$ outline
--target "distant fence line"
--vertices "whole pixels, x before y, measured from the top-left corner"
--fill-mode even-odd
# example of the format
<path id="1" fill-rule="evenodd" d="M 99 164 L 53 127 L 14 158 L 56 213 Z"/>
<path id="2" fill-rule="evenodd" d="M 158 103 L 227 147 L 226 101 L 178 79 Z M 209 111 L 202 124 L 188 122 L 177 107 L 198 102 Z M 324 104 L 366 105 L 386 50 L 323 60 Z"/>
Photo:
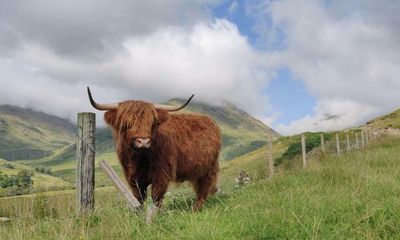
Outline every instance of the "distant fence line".
<path id="1" fill-rule="evenodd" d="M 355 150 L 359 150 L 364 148 L 375 139 L 383 135 L 390 136 L 400 136 L 400 129 L 392 128 L 360 128 L 362 129 L 351 130 L 343 132 L 333 133 L 326 133 L 324 132 L 320 133 L 320 140 L 319 145 L 321 153 L 327 153 L 339 155 L 345 152 L 349 152 Z M 272 144 L 273 140 L 268 137 L 268 143 L 266 160 L 267 172 L 266 176 L 270 179 L 273 177 L 275 170 Z M 301 151 L 303 168 L 306 168 L 308 159 L 307 161 L 308 153 L 306 148 L 307 138 L 307 134 L 303 132 L 300 136 Z M 333 139 L 327 142 L 325 136 L 329 134 L 333 134 L 335 135 Z"/>
<path id="2" fill-rule="evenodd" d="M 0 158 L 11 161 L 20 160 L 33 160 L 38 159 L 45 158 L 49 156 L 53 153 L 53 151 L 40 149 L 32 148 L 18 148 L 14 149 L 6 149 L 0 150 Z"/>

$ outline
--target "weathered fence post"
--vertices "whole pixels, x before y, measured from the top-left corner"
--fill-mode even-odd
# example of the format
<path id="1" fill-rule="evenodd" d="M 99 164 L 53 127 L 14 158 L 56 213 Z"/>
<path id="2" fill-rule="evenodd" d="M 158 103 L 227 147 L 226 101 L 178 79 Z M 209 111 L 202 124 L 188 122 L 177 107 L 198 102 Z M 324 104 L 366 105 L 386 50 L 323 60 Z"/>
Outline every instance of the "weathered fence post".
<path id="1" fill-rule="evenodd" d="M 112 168 L 105 160 L 101 160 L 100 162 L 100 166 L 101 168 L 106 174 L 110 179 L 119 192 L 120 194 L 128 205 L 131 210 L 138 210 L 136 209 L 142 205 L 140 203 L 130 191 L 126 185 L 122 182 L 116 173 Z"/>
<path id="2" fill-rule="evenodd" d="M 365 134 L 364 132 L 365 138 L 365 144 L 368 145 L 369 141 L 368 130 L 365 130 Z"/>
<path id="3" fill-rule="evenodd" d="M 302 151 L 303 163 L 303 168 L 307 167 L 306 166 L 307 159 L 306 154 L 306 148 L 305 139 L 305 135 L 303 134 L 302 133 L 301 138 Z"/>
<path id="4" fill-rule="evenodd" d="M 94 206 L 94 201 L 95 173 L 94 175 L 95 167 L 95 113 L 83 112 L 85 113 L 78 113 L 78 119 L 77 123 L 78 127 L 77 154 L 77 168 L 76 191 L 76 198 L 77 204 L 76 209 L 78 214 L 83 214 L 93 210 Z"/>
<path id="5" fill-rule="evenodd" d="M 272 150 L 273 152 L 272 143 L 272 137 L 269 137 L 268 142 L 268 160 L 269 172 L 268 177 L 271 179 L 273 177 L 274 173 L 274 167 L 273 154 Z"/>
<path id="6" fill-rule="evenodd" d="M 321 151 L 324 152 L 325 152 L 325 144 L 324 137 L 324 133 L 322 133 L 320 134 L 321 142 Z"/>
<path id="7" fill-rule="evenodd" d="M 365 131 L 361 130 L 361 145 L 363 149 L 365 146 L 364 136 L 364 132 Z"/>
<path id="8" fill-rule="evenodd" d="M 359 137 L 358 132 L 355 133 L 356 141 L 356 148 L 359 149 L 360 148 L 359 141 Z"/>
<path id="9" fill-rule="evenodd" d="M 375 129 L 371 129 L 370 132 L 370 138 L 371 140 L 375 139 L 374 130 Z"/>
<path id="10" fill-rule="evenodd" d="M 366 132 L 368 133 L 369 141 L 372 141 L 373 140 L 372 136 L 372 132 L 373 131 L 369 130 Z"/>
<path id="11" fill-rule="evenodd" d="M 340 155 L 340 145 L 339 134 L 336 134 L 336 140 L 337 154 Z"/>
<path id="12" fill-rule="evenodd" d="M 349 135 L 350 134 L 346 133 L 346 139 L 347 147 L 347 151 L 350 151 L 351 146 L 350 145 L 350 140 Z"/>

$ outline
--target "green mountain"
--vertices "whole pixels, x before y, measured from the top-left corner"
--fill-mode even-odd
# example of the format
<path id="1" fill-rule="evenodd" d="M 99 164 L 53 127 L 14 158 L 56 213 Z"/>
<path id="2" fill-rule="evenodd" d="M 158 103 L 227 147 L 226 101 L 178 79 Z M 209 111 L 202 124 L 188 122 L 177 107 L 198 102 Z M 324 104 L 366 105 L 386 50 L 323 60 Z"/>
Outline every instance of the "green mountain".
<path id="1" fill-rule="evenodd" d="M 29 159 L 37 159 L 50 154 L 55 150 L 75 142 L 75 132 L 76 126 L 67 120 L 43 113 L 8 105 L 2 105 L 0 108 L 0 157 L 8 160 Z"/>

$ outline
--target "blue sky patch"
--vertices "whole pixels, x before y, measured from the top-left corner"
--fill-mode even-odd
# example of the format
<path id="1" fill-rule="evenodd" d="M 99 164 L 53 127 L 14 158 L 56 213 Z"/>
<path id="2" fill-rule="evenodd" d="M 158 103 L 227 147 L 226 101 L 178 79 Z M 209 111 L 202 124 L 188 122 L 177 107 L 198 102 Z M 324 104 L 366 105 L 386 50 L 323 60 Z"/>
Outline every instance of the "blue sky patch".
<path id="1" fill-rule="evenodd" d="M 265 91 L 266 95 L 268 95 L 270 99 L 273 109 L 281 114 L 277 122 L 284 124 L 288 124 L 293 121 L 301 118 L 310 113 L 313 113 L 313 109 L 316 104 L 316 100 L 308 91 L 304 84 L 299 80 L 295 79 L 293 75 L 289 69 L 283 68 L 278 71 L 278 76 L 269 83 Z"/>
<path id="2" fill-rule="evenodd" d="M 308 91 L 306 87 L 301 80 L 295 78 L 289 68 L 283 68 L 278 71 L 278 76 L 270 82 L 266 88 L 265 93 L 270 99 L 273 110 L 281 114 L 276 123 L 288 124 L 293 121 L 303 118 L 305 115 L 313 113 L 314 106 L 316 105 L 316 100 Z M 218 18 L 224 18 L 235 24 L 242 35 L 246 36 L 250 44 L 256 49 L 268 52 L 269 51 L 283 50 L 286 46 L 286 38 L 285 33 L 281 28 L 269 29 L 272 25 L 271 20 L 266 17 L 264 25 L 266 29 L 261 36 L 260 31 L 255 31 L 254 27 L 258 24 L 255 19 L 246 12 L 246 7 L 244 1 L 224 1 L 212 10 L 213 15 Z M 237 5 L 232 9 L 233 3 Z"/>

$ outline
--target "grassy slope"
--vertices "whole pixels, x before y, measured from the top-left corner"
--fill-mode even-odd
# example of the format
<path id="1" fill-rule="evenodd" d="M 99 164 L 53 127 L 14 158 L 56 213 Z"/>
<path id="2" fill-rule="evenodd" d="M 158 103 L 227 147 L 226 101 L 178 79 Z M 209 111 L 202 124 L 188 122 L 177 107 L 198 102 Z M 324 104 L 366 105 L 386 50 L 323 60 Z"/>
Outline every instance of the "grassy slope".
<path id="1" fill-rule="evenodd" d="M 85 220 L 74 217 L 74 197 L 71 195 L 44 197 L 14 199 L 1 199 L 0 215 L 15 217 L 12 223 L 0 227 L 0 239 L 40 239 L 56 236 L 60 239 L 113 239 L 117 238 L 164 239 L 376 239 L 400 239 L 400 186 L 398 157 L 400 153 L 400 139 L 386 138 L 369 145 L 367 149 L 344 154 L 339 157 L 332 155 L 322 156 L 317 154 L 312 156 L 306 170 L 295 167 L 300 165 L 300 158 L 291 170 L 278 173 L 272 181 L 262 180 L 256 181 L 243 188 L 233 188 L 233 172 L 246 167 L 256 169 L 262 167 L 253 164 L 262 164 L 261 157 L 266 153 L 260 150 L 232 163 L 221 172 L 222 187 L 225 193 L 210 198 L 202 212 L 193 214 L 189 210 L 193 194 L 181 196 L 177 194 L 167 197 L 163 213 L 150 225 L 146 225 L 141 214 L 131 214 L 115 193 L 104 191 L 97 192 L 97 208 L 91 217 Z"/>
<path id="2" fill-rule="evenodd" d="M 373 120 L 367 122 L 367 126 L 374 128 L 400 128 L 400 109 L 391 113 L 377 118 Z"/>
<path id="3" fill-rule="evenodd" d="M 0 172 L 2 172 L 8 175 L 15 175 L 20 171 L 24 169 L 32 171 L 34 171 L 34 176 L 32 177 L 34 190 L 35 189 L 48 189 L 54 187 L 72 187 L 71 183 L 67 182 L 60 178 L 40 173 L 36 171 L 31 167 L 26 165 L 13 162 L 7 161 L 3 159 L 0 159 Z M 5 164 L 8 163 L 14 166 L 14 169 L 8 169 L 3 167 L 3 164 Z"/>
<path id="4" fill-rule="evenodd" d="M 10 152 L 3 152 L 9 150 L 25 148 L 34 149 L 38 149 L 37 153 L 33 152 L 33 158 L 43 157 L 43 153 L 40 151 L 51 151 L 72 143 L 75 141 L 75 126 L 70 123 L 69 121 L 42 113 L 7 105 L 0 106 L 0 155 L 7 159 L 11 158 Z M 30 158 L 23 150 L 14 152 L 14 158 L 19 159 Z"/>

